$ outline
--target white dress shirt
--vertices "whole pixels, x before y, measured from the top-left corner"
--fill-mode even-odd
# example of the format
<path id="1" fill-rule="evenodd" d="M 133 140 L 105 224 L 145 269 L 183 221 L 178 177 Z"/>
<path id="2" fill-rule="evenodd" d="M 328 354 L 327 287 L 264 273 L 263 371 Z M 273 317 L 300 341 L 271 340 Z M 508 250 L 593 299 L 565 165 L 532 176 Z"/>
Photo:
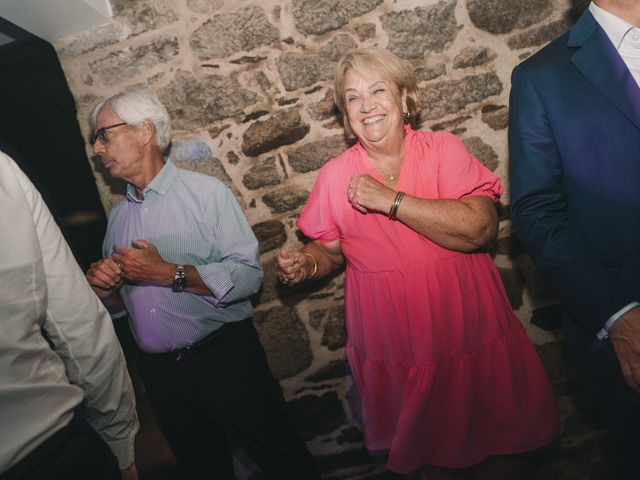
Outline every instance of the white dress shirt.
<path id="1" fill-rule="evenodd" d="M 132 465 L 134 437 L 138 427 L 134 395 L 122 352 L 116 337 L 110 317 L 90 287 L 39 193 L 11 158 L 0 152 L 0 323 L 0 474 L 16 464 L 52 435 L 67 425 L 73 417 L 75 408 L 83 404 L 88 421 L 108 444 L 117 457 L 121 468 Z M 53 349 L 41 334 L 45 331 Z"/>

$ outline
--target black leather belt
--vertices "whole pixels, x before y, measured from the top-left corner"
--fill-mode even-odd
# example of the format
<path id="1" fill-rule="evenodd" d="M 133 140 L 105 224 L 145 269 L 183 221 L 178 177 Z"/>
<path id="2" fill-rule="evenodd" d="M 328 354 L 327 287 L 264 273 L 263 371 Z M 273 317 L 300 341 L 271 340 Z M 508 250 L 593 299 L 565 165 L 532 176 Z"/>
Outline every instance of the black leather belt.
<path id="1" fill-rule="evenodd" d="M 144 353 L 153 357 L 170 359 L 177 362 L 183 361 L 193 355 L 203 351 L 208 347 L 212 345 L 230 330 L 247 321 L 248 319 L 243 321 L 223 323 L 222 326 L 216 329 L 201 339 L 191 344 L 184 347 L 178 348 L 169 352 L 155 353 Z"/>

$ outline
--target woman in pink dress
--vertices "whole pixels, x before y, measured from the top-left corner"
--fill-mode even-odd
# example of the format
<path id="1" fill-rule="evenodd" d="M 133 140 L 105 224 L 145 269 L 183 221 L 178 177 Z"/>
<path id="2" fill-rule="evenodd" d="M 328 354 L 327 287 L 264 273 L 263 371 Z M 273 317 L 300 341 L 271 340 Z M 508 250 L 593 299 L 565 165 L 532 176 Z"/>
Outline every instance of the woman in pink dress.
<path id="1" fill-rule="evenodd" d="M 400 474 L 421 470 L 425 479 L 448 478 L 462 468 L 474 478 L 501 478 L 499 471 L 521 464 L 508 455 L 532 451 L 549 443 L 557 434 L 560 425 L 554 398 L 544 369 L 519 320 L 513 314 L 495 265 L 482 248 L 495 238 L 498 223 L 495 204 L 503 190 L 499 178 L 474 158 L 457 137 L 447 132 L 414 131 L 407 122 L 419 113 L 418 89 L 412 67 L 392 54 L 379 49 L 362 49 L 344 56 L 335 67 L 335 102 L 343 113 L 345 129 L 359 140 L 355 145 L 323 166 L 297 225 L 312 240 L 300 251 L 282 251 L 277 258 L 280 281 L 289 285 L 318 278 L 346 265 L 345 297 L 346 353 L 360 396 L 365 445 L 372 452 L 387 454 L 387 468 Z M 516 478 L 512 470 L 501 477 Z"/>

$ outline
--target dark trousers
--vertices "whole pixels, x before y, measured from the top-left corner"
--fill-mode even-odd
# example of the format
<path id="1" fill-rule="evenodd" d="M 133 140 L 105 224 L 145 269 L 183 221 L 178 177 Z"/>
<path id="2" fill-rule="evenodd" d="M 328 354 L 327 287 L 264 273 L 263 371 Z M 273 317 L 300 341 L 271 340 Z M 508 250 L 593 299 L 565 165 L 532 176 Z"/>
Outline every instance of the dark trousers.
<path id="1" fill-rule="evenodd" d="M 621 373 L 619 364 L 610 341 L 599 342 L 589 338 L 566 314 L 563 318 L 568 357 L 573 368 L 594 384 L 603 416 L 613 433 L 620 462 L 625 469 L 630 480 L 640 480 L 640 396 L 627 385 Z"/>
<path id="2" fill-rule="evenodd" d="M 629 480 L 640 480 L 640 397 L 625 384 L 612 385 L 599 383 L 597 385 L 600 403 L 604 411 L 605 417 L 614 434 L 618 453 L 621 461 L 627 473 Z"/>
<path id="3" fill-rule="evenodd" d="M 234 479 L 232 458 L 229 440 L 243 449 L 270 480 L 302 480 L 316 478 L 313 460 L 306 446 L 290 424 L 282 392 L 268 365 L 265 353 L 251 319 L 226 325 L 217 336 L 192 352 L 177 358 L 175 354 L 153 354 L 139 353 L 139 369 L 152 410 L 177 459 L 178 466 L 185 480 L 215 479 L 220 480 Z"/>
<path id="4" fill-rule="evenodd" d="M 51 436 L 17 464 L 0 476 L 0 480 L 56 480 L 60 479 L 69 480 L 119 480 L 121 476 L 117 460 L 108 446 L 90 426 L 76 416 L 69 425 Z"/>

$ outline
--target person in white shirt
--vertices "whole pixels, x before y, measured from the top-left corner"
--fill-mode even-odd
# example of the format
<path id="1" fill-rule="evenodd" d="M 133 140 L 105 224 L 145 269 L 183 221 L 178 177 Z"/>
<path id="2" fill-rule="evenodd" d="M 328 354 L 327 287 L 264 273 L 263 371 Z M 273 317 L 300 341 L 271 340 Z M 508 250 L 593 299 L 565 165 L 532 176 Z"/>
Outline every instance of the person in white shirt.
<path id="1" fill-rule="evenodd" d="M 90 287 L 38 191 L 10 157 L 0 152 L 0 342 L 0 476 L 3 480 L 88 479 L 136 479 L 137 474 L 134 462 L 134 438 L 138 428 L 134 394 L 123 356 L 108 313 Z"/>
<path id="2" fill-rule="evenodd" d="M 565 311 L 564 323 L 569 360 L 593 379 L 602 402 L 602 408 L 617 438 L 622 460 L 632 478 L 640 478 L 640 335 L 640 5 L 637 0 L 597 0 L 590 4 L 572 29 L 515 68 L 512 76 L 509 137 L 511 188 L 511 215 L 514 226 L 536 264 L 562 302 Z"/>

